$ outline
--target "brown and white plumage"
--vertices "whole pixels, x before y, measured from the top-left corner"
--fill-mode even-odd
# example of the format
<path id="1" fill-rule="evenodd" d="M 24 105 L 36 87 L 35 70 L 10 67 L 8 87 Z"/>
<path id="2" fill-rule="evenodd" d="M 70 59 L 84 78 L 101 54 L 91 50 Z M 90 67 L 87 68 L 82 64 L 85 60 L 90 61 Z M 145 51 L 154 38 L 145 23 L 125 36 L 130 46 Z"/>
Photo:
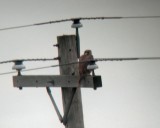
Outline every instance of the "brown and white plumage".
<path id="1" fill-rule="evenodd" d="M 81 81 L 85 75 L 89 75 L 91 72 L 91 71 L 87 69 L 87 65 L 88 66 L 90 62 L 89 61 L 94 59 L 92 53 L 92 51 L 90 50 L 85 50 L 84 54 L 81 56 L 80 55 L 79 62 L 79 76 L 80 74 L 79 85 Z"/>

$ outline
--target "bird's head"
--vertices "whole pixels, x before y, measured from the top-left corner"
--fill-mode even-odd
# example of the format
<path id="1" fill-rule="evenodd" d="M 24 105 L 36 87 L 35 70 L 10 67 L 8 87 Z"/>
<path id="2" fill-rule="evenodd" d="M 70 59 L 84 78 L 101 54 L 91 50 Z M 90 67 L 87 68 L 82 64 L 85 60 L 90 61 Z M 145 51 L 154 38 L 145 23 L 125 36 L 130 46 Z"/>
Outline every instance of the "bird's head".
<path id="1" fill-rule="evenodd" d="M 84 55 L 92 55 L 92 51 L 90 50 L 85 50 L 84 53 Z"/>

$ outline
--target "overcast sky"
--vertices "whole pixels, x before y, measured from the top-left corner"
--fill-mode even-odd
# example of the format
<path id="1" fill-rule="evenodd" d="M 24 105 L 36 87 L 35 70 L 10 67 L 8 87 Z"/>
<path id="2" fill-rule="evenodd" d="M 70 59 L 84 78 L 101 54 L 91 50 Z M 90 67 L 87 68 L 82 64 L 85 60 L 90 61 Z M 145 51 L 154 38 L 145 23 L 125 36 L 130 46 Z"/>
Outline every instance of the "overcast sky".
<path id="1" fill-rule="evenodd" d="M 98 62 L 99 69 L 96 70 L 95 73 L 102 76 L 103 87 L 95 91 L 92 89 L 82 89 L 82 96 L 85 128 L 159 128 L 160 126 L 160 71 L 160 60 L 149 60 L 147 61 L 107 62 Z M 0 0 L 0 28 L 16 26 L 69 18 L 80 17 L 115 16 L 160 16 L 160 0 L 80 0 L 82 1 L 74 0 L 58 0 Z M 120 19 L 116 20 L 106 20 L 80 21 L 84 26 L 80 28 L 81 52 L 82 54 L 85 49 L 91 49 L 95 58 L 112 57 L 160 57 L 160 19 Z M 65 128 L 59 121 L 45 88 L 25 88 L 21 91 L 17 88 L 13 88 L 12 76 L 17 74 L 0 75 L 0 128 Z M 44 58 L 50 58 L 57 57 L 57 49 L 52 46 L 57 43 L 57 36 L 74 34 L 75 30 L 71 28 L 72 22 L 66 22 L 64 23 L 52 24 L 48 25 L 3 31 L 0 31 L 0 61 L 11 60 L 9 59 Z M 39 70 L 27 72 L 23 72 L 24 75 L 59 75 L 59 68 L 48 68 L 50 69 Z M 27 69 L 57 64 L 57 62 L 24 62 Z M 62 114 L 63 113 L 61 93 L 61 90 L 53 87 L 52 92 Z M 12 70 L 13 63 L 0 65 L 0 73 L 13 71 Z"/>

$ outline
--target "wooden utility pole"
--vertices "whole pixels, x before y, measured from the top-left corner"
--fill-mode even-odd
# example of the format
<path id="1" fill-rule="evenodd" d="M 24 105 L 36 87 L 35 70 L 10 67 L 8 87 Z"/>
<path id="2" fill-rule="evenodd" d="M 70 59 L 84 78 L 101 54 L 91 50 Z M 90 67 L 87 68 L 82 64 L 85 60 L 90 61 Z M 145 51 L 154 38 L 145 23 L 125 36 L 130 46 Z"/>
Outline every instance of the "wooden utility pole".
<path id="1" fill-rule="evenodd" d="M 65 64 L 73 62 L 78 62 L 77 59 L 76 37 L 73 35 L 69 36 L 59 36 L 58 39 L 58 53 L 60 58 L 59 63 L 60 64 Z M 76 91 L 67 117 L 67 121 L 66 128 L 84 128 L 83 113 L 82 106 L 81 91 L 79 87 Z M 63 102 L 64 114 L 67 110 L 67 108 L 71 98 L 74 90 L 76 88 L 62 88 L 62 94 Z M 60 75 L 78 75 L 78 64 L 74 64 L 72 65 L 64 66 L 60 67 Z M 77 81 L 77 87 L 78 85 L 78 79 Z"/>
<path id="2" fill-rule="evenodd" d="M 89 76 L 91 75 L 85 76 L 85 77 L 81 82 L 81 83 L 80 88 L 77 88 L 78 87 L 79 79 L 78 62 L 77 53 L 76 41 L 76 37 L 75 35 L 71 35 L 67 36 L 63 35 L 65 36 L 61 36 L 57 37 L 58 43 L 56 46 L 58 46 L 58 50 L 60 71 L 60 75 L 34 75 L 36 76 L 30 75 L 23 75 L 13 76 L 13 81 L 14 87 L 22 88 L 25 87 L 46 87 L 47 91 L 55 109 L 59 119 L 61 123 L 65 124 L 65 128 L 84 128 L 83 113 L 82 103 L 81 94 L 81 90 L 80 90 L 81 87 L 88 88 L 93 88 L 95 89 L 99 87 L 102 87 L 101 76 L 95 76 L 97 75 Z M 59 111 L 55 101 L 51 93 L 50 87 L 61 87 L 62 89 L 62 98 L 63 102 L 64 114 L 62 117 Z"/>

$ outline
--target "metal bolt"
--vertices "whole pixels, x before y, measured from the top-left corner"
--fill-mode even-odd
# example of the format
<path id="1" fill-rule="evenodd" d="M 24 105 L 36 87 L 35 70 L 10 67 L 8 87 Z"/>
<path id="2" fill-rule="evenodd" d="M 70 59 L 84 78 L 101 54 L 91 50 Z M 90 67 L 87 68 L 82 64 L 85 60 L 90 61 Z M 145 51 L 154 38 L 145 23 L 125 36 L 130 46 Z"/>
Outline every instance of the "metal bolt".
<path id="1" fill-rule="evenodd" d="M 55 57 L 54 60 L 60 60 L 60 57 Z"/>
<path id="2" fill-rule="evenodd" d="M 55 47 L 59 47 L 59 44 L 54 44 L 56 45 L 52 45 Z"/>

